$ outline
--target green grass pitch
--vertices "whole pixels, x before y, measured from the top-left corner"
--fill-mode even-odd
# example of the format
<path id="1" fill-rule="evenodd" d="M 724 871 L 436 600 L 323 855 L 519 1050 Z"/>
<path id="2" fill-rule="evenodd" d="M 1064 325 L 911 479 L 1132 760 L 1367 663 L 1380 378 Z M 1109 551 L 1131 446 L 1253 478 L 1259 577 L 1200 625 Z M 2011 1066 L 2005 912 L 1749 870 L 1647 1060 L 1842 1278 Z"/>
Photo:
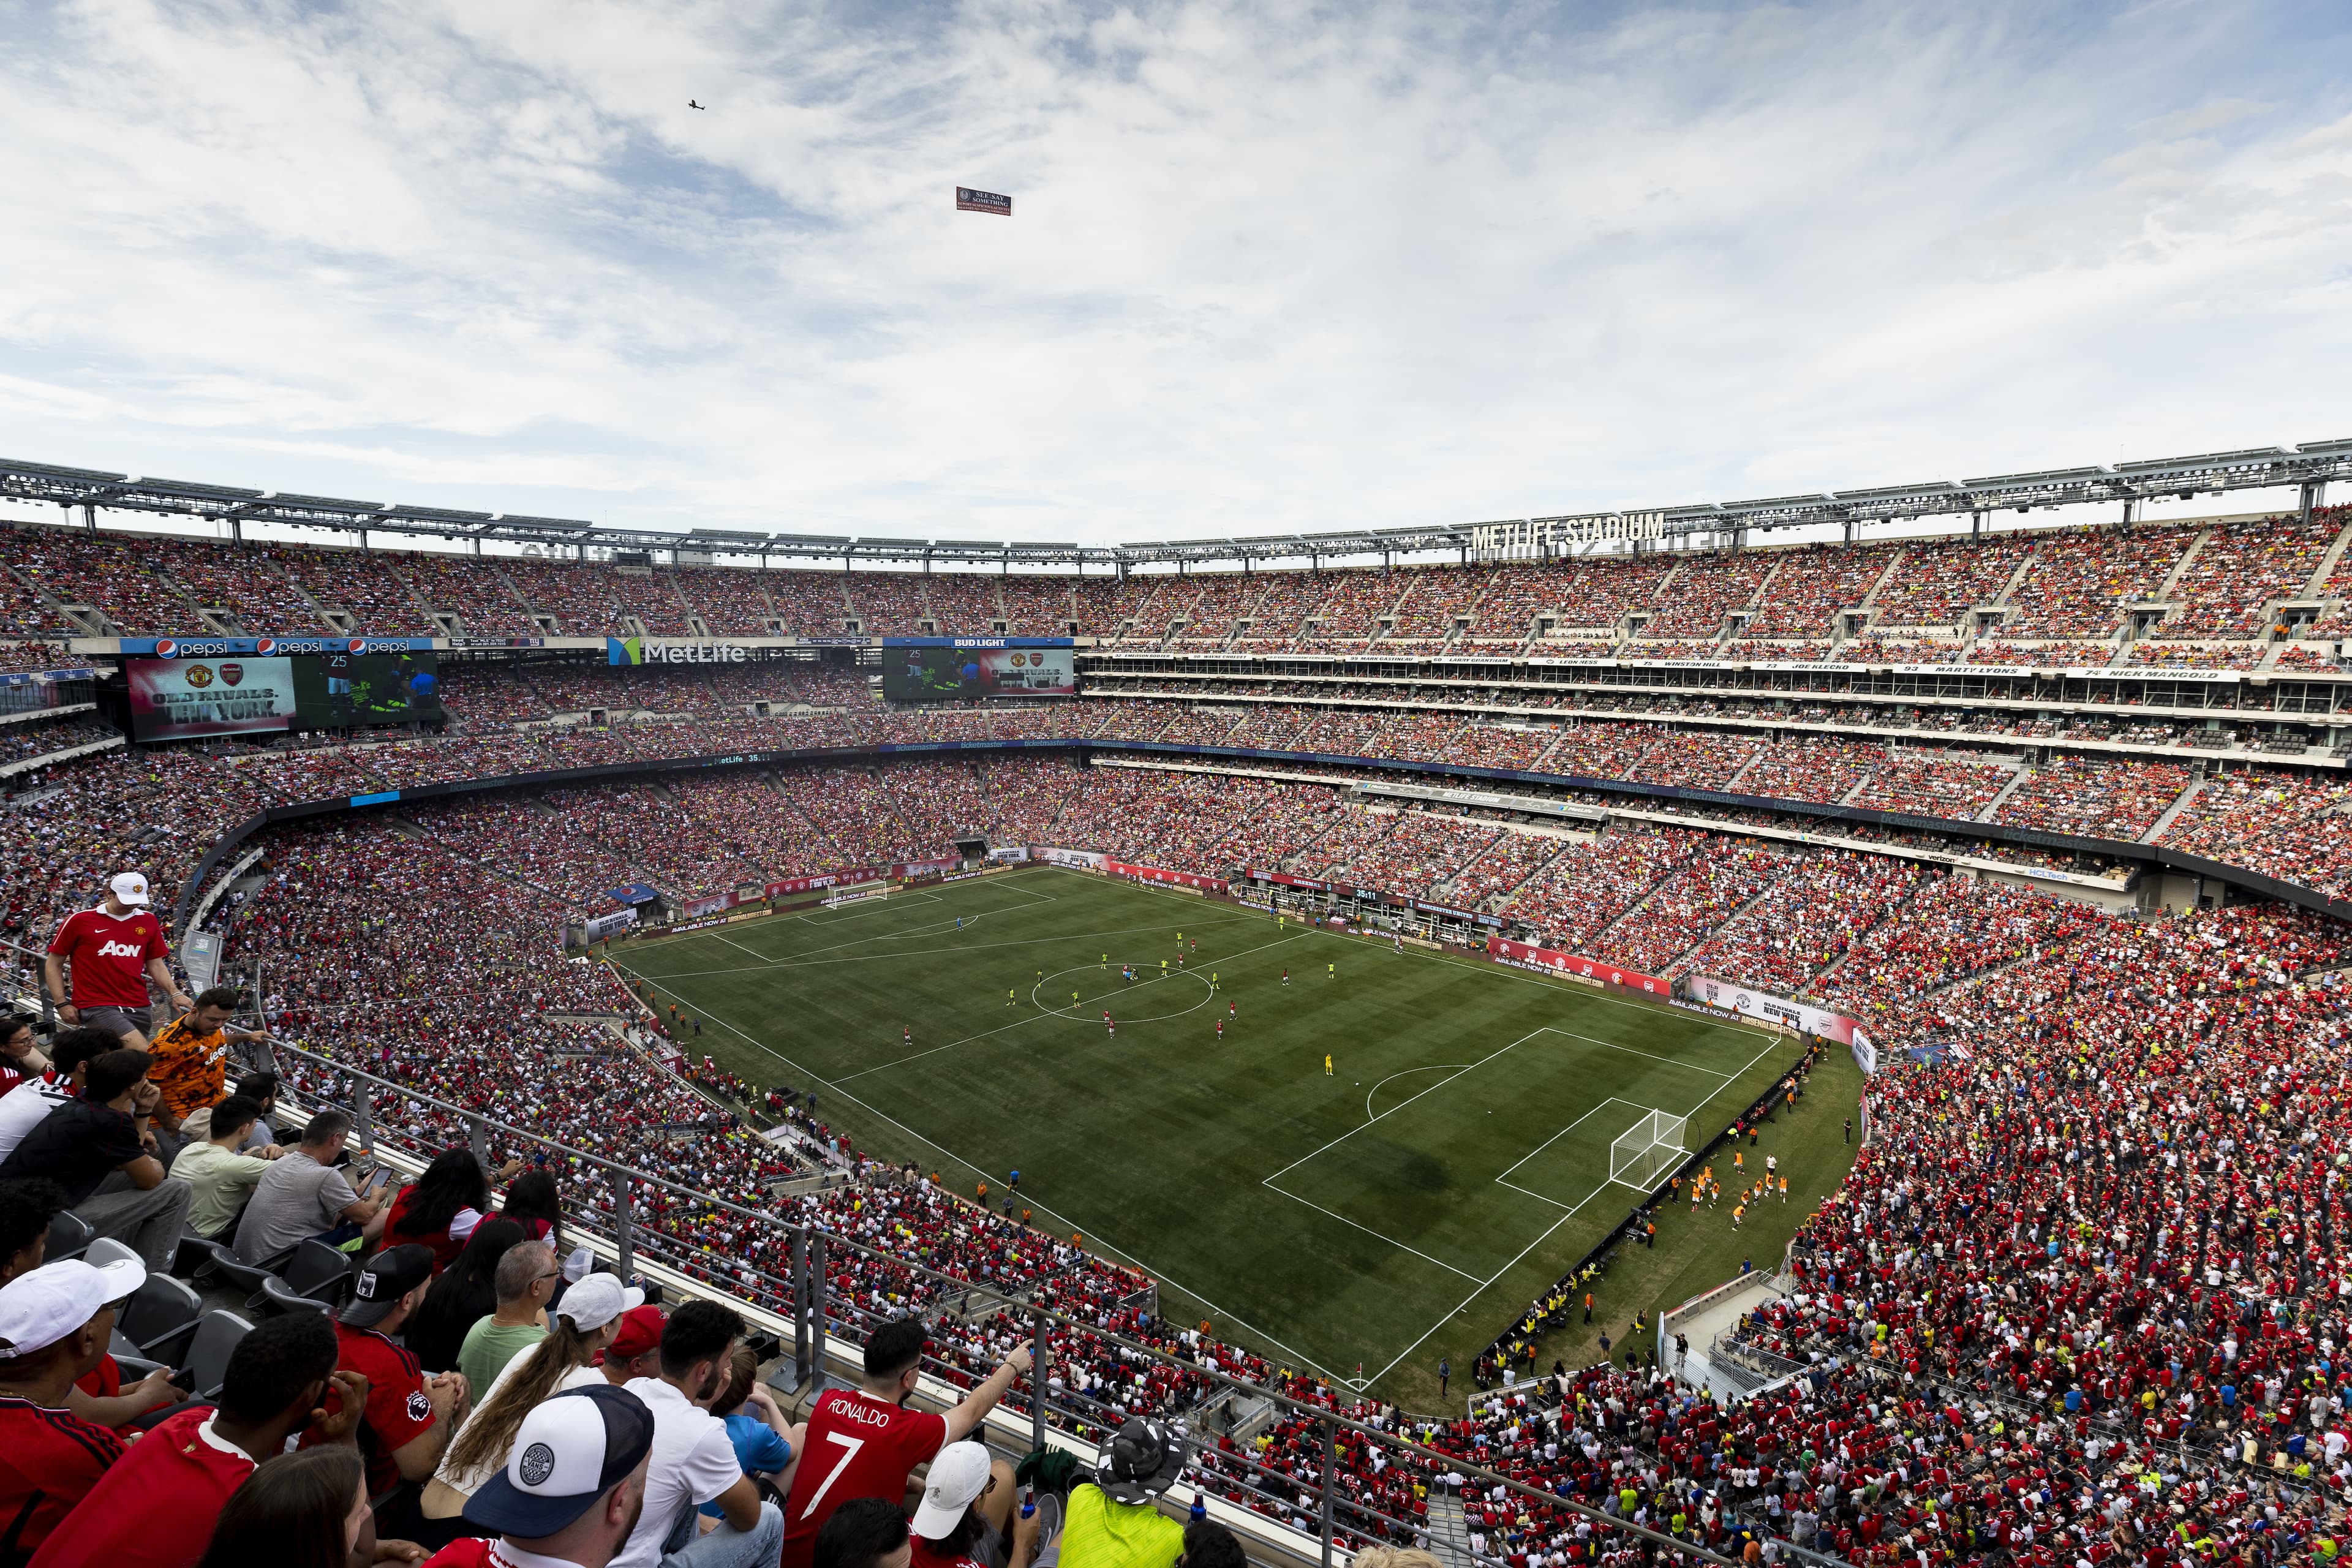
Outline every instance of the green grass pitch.
<path id="1" fill-rule="evenodd" d="M 984 1175 L 994 1201 L 1013 1167 L 1037 1222 L 1140 1267 L 1162 1282 L 1162 1312 L 1199 1320 L 1277 1360 L 1429 1407 L 1441 1354 L 1466 1372 L 1471 1356 L 1622 1218 L 1637 1194 L 1609 1181 L 1609 1143 L 1654 1108 L 1688 1116 L 1693 1148 L 1719 1130 L 1797 1057 L 1796 1045 L 1759 1031 L 1481 962 L 1296 924 L 1233 905 L 1055 868 L 1036 868 L 621 947 L 615 961 L 705 1026 L 685 1042 L 756 1082 L 815 1089 L 821 1115 L 881 1156 L 914 1161 L 969 1196 Z M 1734 1233 L 1724 1211 L 1663 1227 L 1661 1246 L 1612 1269 L 1600 1310 L 1626 1320 L 1776 1258 L 1804 1205 L 1844 1172 L 1835 1114 L 1812 1094 L 1767 1141 L 1802 1184 Z M 1572 1333 L 1545 1352 L 1580 1352 Z"/>

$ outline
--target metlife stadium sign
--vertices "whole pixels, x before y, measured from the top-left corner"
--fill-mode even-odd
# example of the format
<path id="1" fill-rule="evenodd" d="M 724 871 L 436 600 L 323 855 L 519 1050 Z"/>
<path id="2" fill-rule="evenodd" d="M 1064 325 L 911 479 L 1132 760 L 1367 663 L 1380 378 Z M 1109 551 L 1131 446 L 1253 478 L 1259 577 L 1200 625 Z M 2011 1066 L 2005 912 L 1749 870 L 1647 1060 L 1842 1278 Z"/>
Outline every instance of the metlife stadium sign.
<path id="1" fill-rule="evenodd" d="M 1637 511 L 1512 520 L 1472 525 L 1472 549 L 1482 557 L 1502 557 L 1536 554 L 1551 546 L 1624 541 L 1654 541 L 1664 537 L 1664 511 Z"/>
<path id="2" fill-rule="evenodd" d="M 638 637 L 605 638 L 608 667 L 631 667 L 651 665 L 713 665 L 748 662 L 749 650 L 740 645 L 707 641 L 667 641 Z"/>

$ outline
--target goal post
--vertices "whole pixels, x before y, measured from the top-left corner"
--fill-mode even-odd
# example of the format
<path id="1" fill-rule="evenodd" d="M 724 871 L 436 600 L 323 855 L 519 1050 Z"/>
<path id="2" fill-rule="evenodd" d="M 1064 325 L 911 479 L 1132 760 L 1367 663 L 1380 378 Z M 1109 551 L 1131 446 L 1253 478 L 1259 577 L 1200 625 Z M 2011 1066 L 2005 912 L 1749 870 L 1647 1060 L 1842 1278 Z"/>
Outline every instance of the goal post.
<path id="1" fill-rule="evenodd" d="M 1670 1173 L 1688 1152 L 1685 1144 L 1687 1117 L 1653 1110 L 1612 1141 L 1610 1149 L 1610 1181 L 1645 1192 L 1651 1191 Z"/>

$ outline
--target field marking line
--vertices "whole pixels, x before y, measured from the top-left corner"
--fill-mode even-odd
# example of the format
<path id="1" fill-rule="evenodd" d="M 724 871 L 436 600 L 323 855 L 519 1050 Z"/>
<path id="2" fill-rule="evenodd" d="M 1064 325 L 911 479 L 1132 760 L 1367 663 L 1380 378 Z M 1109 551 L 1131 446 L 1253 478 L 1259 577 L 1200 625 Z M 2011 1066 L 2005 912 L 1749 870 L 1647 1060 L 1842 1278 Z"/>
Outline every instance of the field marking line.
<path id="1" fill-rule="evenodd" d="M 1457 1069 L 1466 1064 L 1432 1064 L 1424 1067 L 1404 1069 L 1388 1075 L 1374 1084 L 1366 1096 L 1366 1113 L 1368 1121 L 1373 1116 L 1372 1100 L 1379 1089 L 1396 1078 L 1426 1071 Z"/>
<path id="2" fill-rule="evenodd" d="M 1170 924 L 1102 931 L 1062 933 L 994 943 L 878 953 L 835 959 L 779 958 L 761 964 L 683 972 L 669 972 L 661 978 L 688 978 L 797 967 L 813 967 L 929 955 L 948 952 L 971 952 L 1059 942 L 1085 942 L 1102 937 L 1179 930 L 1178 926 Z M 863 938 L 811 952 L 827 952 L 869 942 L 886 942 L 922 934 L 931 927 L 894 935 Z M 1236 923 L 1230 920 L 1196 922 L 1203 929 L 1212 924 Z M 633 969 L 644 978 L 655 977 Z M 689 933 L 697 937 L 709 933 Z"/>
<path id="3" fill-rule="evenodd" d="M 712 931 L 714 938 L 755 958 L 764 957 L 755 950 L 746 947 L 719 932 Z"/>
<path id="4" fill-rule="evenodd" d="M 784 1063 L 797 1073 L 864 1110 L 978 1175 L 987 1176 L 988 1171 L 828 1080 L 724 1018 L 706 1012 L 703 1016 L 742 1039 L 747 1045 Z M 1213 1312 L 1243 1326 L 1262 1340 L 1297 1358 L 1299 1362 L 1339 1382 L 1340 1374 L 1198 1292 L 1191 1289 L 1163 1272 L 1148 1268 L 1140 1257 L 1108 1241 L 1099 1232 L 1093 1232 L 1099 1250 L 1127 1260 L 1152 1279 L 1209 1307 Z M 1028 1202 L 1039 1214 L 1054 1215 L 1075 1233 L 1087 1234 L 1087 1228 L 1075 1224 L 1067 1215 L 1033 1199 Z"/>
<path id="5" fill-rule="evenodd" d="M 1370 1381 L 1376 1382 L 1420 1347 L 1433 1334 L 1462 1312 L 1474 1301 L 1546 1240 L 1559 1228 L 1598 1196 L 1618 1184 L 1612 1181 L 1604 1181 L 1594 1188 L 1592 1192 L 1572 1207 L 1566 1208 L 1559 1217 L 1524 1249 L 1427 1330 Z M 1683 1113 L 1685 1119 L 1704 1110 L 1723 1090 L 1719 1089 Z M 1749 1060 L 1749 1068 L 1781 1042 L 1777 1039 Z M 1514 1185 L 1514 1191 L 1526 1191 Z M 1544 1199 L 1556 1204 L 1559 1200 Z"/>
<path id="6" fill-rule="evenodd" d="M 1477 1277 L 1318 1204 L 1267 1183 L 1269 1189 L 1360 1231 L 1391 1247 L 1411 1254 L 1462 1278 L 1475 1280 Z"/>
<path id="7" fill-rule="evenodd" d="M 1553 1028 L 1549 1031 L 1612 1049 L 1639 1056 L 1727 1081 L 1740 1075 L 1737 1072 L 1726 1074 L 1696 1066 L 1680 1058 L 1662 1056 L 1569 1031 Z"/>
<path id="8" fill-rule="evenodd" d="M 1399 1110 L 1466 1073 L 1547 1031 L 1548 1026 L 1538 1028 L 1449 1075 L 1436 1083 L 1360 1124 L 1297 1159 L 1262 1180 L 1262 1185 L 1271 1186 L 1277 1178 Z"/>
<path id="9" fill-rule="evenodd" d="M 961 1045 L 1005 1032 L 1052 1015 L 1041 1012 L 1028 1014 L 1012 1023 L 938 1047 L 920 1051 L 845 1076 L 832 1081 L 836 1084 L 853 1081 L 858 1078 L 954 1048 Z"/>
<path id="10" fill-rule="evenodd" d="M 1504 1180 L 1562 1137 L 1611 1104 L 1622 1103 L 1646 1110 L 1652 1108 L 1639 1106 L 1634 1102 L 1612 1095 L 1600 1101 L 1575 1121 L 1563 1125 L 1550 1136 L 1498 1175 L 1495 1180 L 1519 1191 L 1528 1191 Z M 1558 1200 L 1544 1198 L 1558 1206 Z M 1531 1193 L 1528 1195 L 1541 1197 L 1543 1195 Z"/>
<path id="11" fill-rule="evenodd" d="M 793 919 L 822 928 L 863 919 L 888 911 L 894 903 L 898 909 L 912 904 L 938 903 L 946 901 L 934 892 L 925 891 L 917 893 L 903 893 L 874 901 L 872 907 L 861 909 L 855 905 L 840 906 L 813 913 L 799 914 Z"/>

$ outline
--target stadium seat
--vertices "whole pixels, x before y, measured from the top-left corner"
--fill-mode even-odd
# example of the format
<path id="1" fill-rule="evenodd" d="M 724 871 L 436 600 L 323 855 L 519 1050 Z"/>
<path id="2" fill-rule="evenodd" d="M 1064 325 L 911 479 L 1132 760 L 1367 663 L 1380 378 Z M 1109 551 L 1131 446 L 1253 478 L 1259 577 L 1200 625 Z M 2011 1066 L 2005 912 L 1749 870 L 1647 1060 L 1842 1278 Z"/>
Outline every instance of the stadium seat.
<path id="1" fill-rule="evenodd" d="M 306 1239 L 297 1247 L 291 1258 L 278 1270 L 278 1276 L 291 1291 L 334 1307 L 352 1285 L 354 1260 L 351 1256 L 315 1239 Z"/>
<path id="2" fill-rule="evenodd" d="M 206 1312 L 199 1321 L 188 1348 L 185 1370 L 192 1398 L 208 1401 L 218 1398 L 232 1350 L 254 1326 L 247 1319 L 221 1309 Z"/>
<path id="3" fill-rule="evenodd" d="M 90 1244 L 95 1233 L 91 1225 L 68 1210 L 62 1210 L 53 1216 L 50 1222 L 44 1256 L 46 1261 L 56 1262 L 81 1257 Z"/>
<path id="4" fill-rule="evenodd" d="M 204 1312 L 201 1299 L 187 1284 L 166 1274 L 151 1274 L 121 1313 L 121 1331 L 143 1352 L 172 1363 Z"/>
<path id="5" fill-rule="evenodd" d="M 330 1302 L 298 1291 L 283 1279 L 273 1275 L 263 1276 L 259 1290 L 247 1302 L 249 1309 L 268 1308 L 276 1312 L 306 1311 L 328 1312 L 331 1309 Z"/>

